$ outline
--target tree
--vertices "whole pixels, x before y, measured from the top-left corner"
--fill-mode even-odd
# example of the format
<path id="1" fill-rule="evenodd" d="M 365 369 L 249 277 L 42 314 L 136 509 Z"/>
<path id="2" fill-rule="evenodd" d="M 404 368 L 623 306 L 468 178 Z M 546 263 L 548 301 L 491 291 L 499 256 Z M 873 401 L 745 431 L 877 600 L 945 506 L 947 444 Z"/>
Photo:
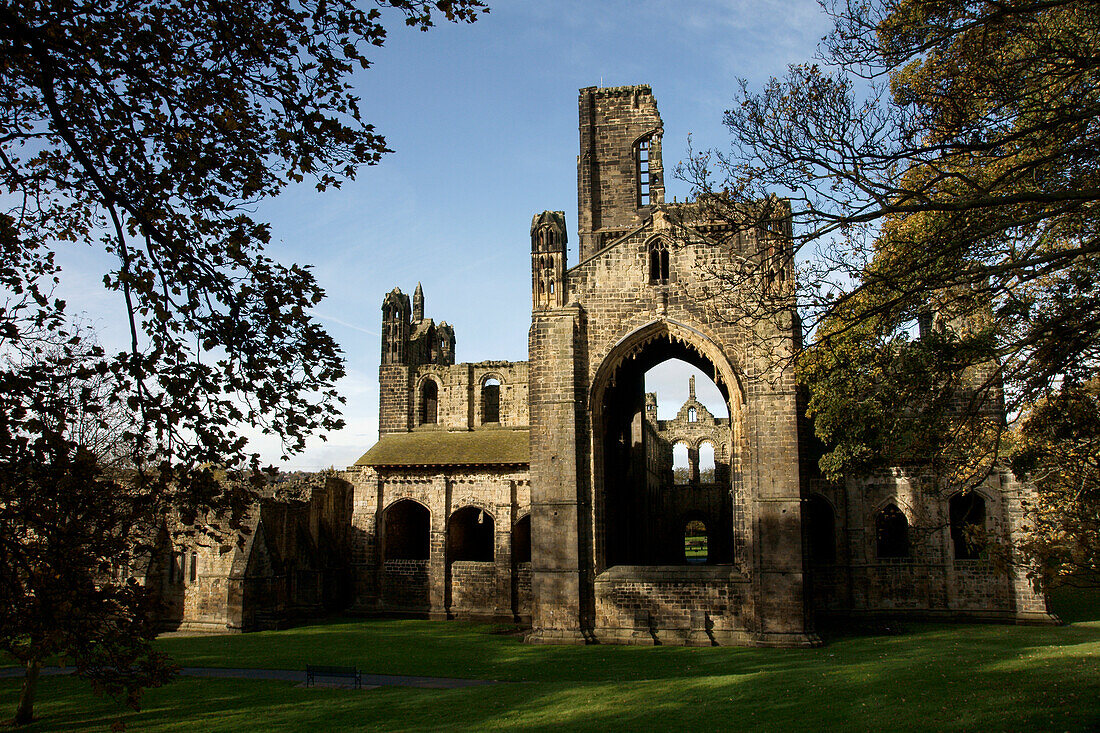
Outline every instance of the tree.
<path id="1" fill-rule="evenodd" d="M 307 266 L 278 264 L 264 253 L 269 227 L 248 215 L 254 203 L 308 178 L 321 190 L 337 186 L 388 152 L 383 138 L 365 121 L 349 81 L 354 70 L 369 66 L 365 49 L 384 43 L 384 13 L 399 14 L 409 26 L 427 30 L 438 19 L 472 23 L 485 8 L 479 0 L 379 0 L 369 9 L 347 0 L 242 3 L 142 0 L 136 2 L 59 0 L 0 4 L 0 339 L 0 396 L 0 521 L 5 522 L 0 558 L 3 645 L 27 664 L 29 697 L 20 707 L 17 723 L 32 718 L 33 680 L 43 656 L 57 650 L 73 654 L 80 672 L 126 694 L 135 705 L 141 684 L 162 681 L 164 666 L 139 646 L 115 646 L 128 636 L 144 639 L 141 589 L 104 580 L 104 560 L 133 551 L 123 530 L 154 521 L 171 507 L 198 532 L 209 514 L 228 517 L 229 527 L 256 495 L 259 457 L 249 452 L 241 425 L 280 435 L 286 452 L 301 450 L 308 435 L 341 427 L 335 382 L 344 372 L 339 347 L 308 313 L 324 294 Z M 119 294 L 129 326 L 129 347 L 107 355 L 68 320 L 64 302 L 54 296 L 61 274 L 53 254 L 60 246 L 103 246 L 117 263 L 103 275 L 105 287 Z M 76 427 L 91 424 L 102 430 L 119 411 L 129 417 L 115 432 L 126 474 L 106 473 L 106 463 L 121 457 L 91 443 Z"/>
<path id="2" fill-rule="evenodd" d="M 0 498 L 0 648 L 20 661 L 27 670 L 15 718 L 17 724 L 31 722 L 38 674 L 44 659 L 61 652 L 71 655 L 79 672 L 104 692 L 136 704 L 142 686 L 162 684 L 173 670 L 165 658 L 151 650 L 147 641 L 153 637 L 143 589 L 120 572 L 124 558 L 138 551 L 154 519 L 149 510 L 150 492 L 128 480 L 126 468 L 132 451 L 118 440 L 136 417 L 115 398 L 110 372 L 102 361 L 103 351 L 84 328 L 69 335 L 57 330 L 23 328 L 17 348 L 9 348 L 3 358 L 4 391 L 0 398 Z"/>
<path id="3" fill-rule="evenodd" d="M 1085 380 L 1095 371 L 1100 353 L 1100 302 L 1093 296 L 1100 278 L 1100 167 L 1100 9 L 1085 0 L 838 0 L 827 6 L 835 25 L 821 46 L 819 63 L 796 65 L 755 93 L 743 82 L 736 106 L 724 116 L 734 142 L 732 152 L 696 154 L 680 173 L 694 184 L 710 216 L 725 216 L 741 230 L 765 227 L 780 203 L 792 209 L 794 254 L 801 261 L 798 296 L 812 340 L 800 358 L 818 427 L 834 443 L 824 465 L 832 473 L 861 469 L 869 446 L 893 443 L 883 455 L 902 454 L 914 441 L 934 448 L 958 445 L 935 436 L 949 415 L 933 416 L 934 410 L 967 408 L 972 417 L 1017 410 L 1051 392 L 1063 378 Z M 889 407 L 906 425 L 881 439 L 837 441 L 827 413 L 846 414 L 848 426 L 863 429 L 857 417 L 876 405 Z M 956 424 L 987 467 L 1000 447 L 999 430 L 965 420 Z M 952 396 L 961 384 L 948 373 L 969 373 L 965 401 Z M 921 326 L 939 328 L 940 337 L 917 338 Z M 875 358 L 853 365 L 846 351 Z"/>
<path id="4" fill-rule="evenodd" d="M 1057 393 L 1041 400 L 1029 410 L 1019 424 L 1012 451 L 1012 467 L 1018 478 L 1030 480 L 1037 489 L 1035 500 L 1027 510 L 1028 536 L 1020 549 L 1035 562 L 1039 581 L 1046 587 L 1063 584 L 1079 587 L 1100 587 L 1100 377 L 1082 384 L 1065 382 Z"/>

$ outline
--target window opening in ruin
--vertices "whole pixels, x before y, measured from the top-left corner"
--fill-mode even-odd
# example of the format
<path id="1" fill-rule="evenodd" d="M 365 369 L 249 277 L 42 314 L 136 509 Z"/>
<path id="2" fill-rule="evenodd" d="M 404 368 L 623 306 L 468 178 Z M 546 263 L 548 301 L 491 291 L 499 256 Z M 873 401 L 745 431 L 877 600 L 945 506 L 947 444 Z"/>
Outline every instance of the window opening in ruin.
<path id="1" fill-rule="evenodd" d="M 430 547 L 430 513 L 428 509 L 416 501 L 405 499 L 395 502 L 386 508 L 383 517 L 383 560 L 411 560 L 424 561 L 429 559 Z"/>
<path id="2" fill-rule="evenodd" d="M 673 475 L 674 483 L 678 485 L 685 485 L 690 483 L 692 471 L 691 471 L 689 447 L 686 443 L 679 442 L 674 444 L 673 449 Z"/>
<path id="3" fill-rule="evenodd" d="M 652 284 L 664 284 L 668 282 L 669 276 L 669 252 L 667 242 L 662 239 L 658 238 L 651 241 L 649 245 L 649 282 Z"/>
<path id="4" fill-rule="evenodd" d="M 688 409 L 688 422 L 697 422 L 697 409 L 693 407 Z"/>
<path id="5" fill-rule="evenodd" d="M 451 516 L 448 522 L 448 561 L 472 561 L 491 562 L 494 558 L 494 518 L 482 509 L 467 506 L 456 510 Z"/>
<path id="6" fill-rule="evenodd" d="M 637 204 L 639 208 L 650 204 L 651 175 L 650 170 L 650 136 L 637 142 L 635 151 L 637 194 Z"/>
<path id="7" fill-rule="evenodd" d="M 699 457 L 699 482 L 707 484 L 714 483 L 716 479 L 715 462 L 715 449 L 713 444 L 707 440 L 700 444 L 698 453 Z"/>
<path id="8" fill-rule="evenodd" d="M 529 563 L 531 560 L 531 548 L 530 515 L 528 514 L 517 521 L 513 529 L 512 544 L 512 558 L 514 563 Z"/>
<path id="9" fill-rule="evenodd" d="M 705 564 L 708 560 L 708 539 L 706 526 L 702 521 L 692 520 L 687 523 L 684 530 L 684 559 L 687 564 Z"/>
<path id="10" fill-rule="evenodd" d="M 803 520 L 805 524 L 809 556 L 812 562 L 825 563 L 835 563 L 836 555 L 835 524 L 834 513 L 830 504 L 821 496 L 811 496 L 803 506 Z"/>
<path id="11" fill-rule="evenodd" d="M 438 385 L 433 379 L 426 379 L 421 387 L 420 414 L 420 424 L 436 424 L 438 420 Z"/>
<path id="12" fill-rule="evenodd" d="M 197 553 L 191 553 L 190 572 L 190 582 L 196 582 L 198 575 L 198 558 Z"/>
<path id="13" fill-rule="evenodd" d="M 603 536 L 597 543 L 596 566 L 685 566 L 684 542 L 686 521 L 693 518 L 704 522 L 707 529 L 707 563 L 732 563 L 735 558 L 734 508 L 736 500 L 729 467 L 732 430 L 729 417 L 717 419 L 714 426 L 697 423 L 688 431 L 685 404 L 691 396 L 690 377 L 696 376 L 696 408 L 713 401 L 713 415 L 731 414 L 730 384 L 713 380 L 719 368 L 685 339 L 669 338 L 658 325 L 634 336 L 606 357 L 614 371 L 600 373 L 601 406 L 594 429 L 599 435 L 596 532 Z M 699 465 L 696 445 L 706 440 L 714 445 L 717 481 L 699 484 Z M 739 392 L 733 398 L 733 404 L 740 404 Z"/>
<path id="14" fill-rule="evenodd" d="M 875 522 L 875 529 L 877 557 L 885 559 L 896 558 L 908 558 L 910 554 L 909 535 L 909 524 L 904 514 L 895 504 L 889 504 L 878 513 Z"/>
<path id="15" fill-rule="evenodd" d="M 971 491 L 966 493 L 957 493 L 949 499 L 949 513 L 950 529 L 955 559 L 970 560 L 981 557 L 984 546 L 981 535 L 985 525 L 986 515 L 986 504 L 984 498 L 975 492 Z"/>
<path id="16" fill-rule="evenodd" d="M 482 423 L 498 423 L 500 420 L 500 381 L 495 378 L 491 377 L 484 380 L 481 390 L 481 405 Z"/>

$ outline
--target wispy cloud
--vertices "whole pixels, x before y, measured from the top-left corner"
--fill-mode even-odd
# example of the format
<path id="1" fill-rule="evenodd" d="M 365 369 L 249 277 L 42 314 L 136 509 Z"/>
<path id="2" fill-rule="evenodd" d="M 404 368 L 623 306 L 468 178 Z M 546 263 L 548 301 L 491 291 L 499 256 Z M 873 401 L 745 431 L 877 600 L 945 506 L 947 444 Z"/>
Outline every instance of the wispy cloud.
<path id="1" fill-rule="evenodd" d="M 375 331 L 320 312 L 314 309 L 309 309 L 309 313 L 317 318 L 335 323 L 344 327 L 348 328 L 380 338 L 380 334 Z"/>

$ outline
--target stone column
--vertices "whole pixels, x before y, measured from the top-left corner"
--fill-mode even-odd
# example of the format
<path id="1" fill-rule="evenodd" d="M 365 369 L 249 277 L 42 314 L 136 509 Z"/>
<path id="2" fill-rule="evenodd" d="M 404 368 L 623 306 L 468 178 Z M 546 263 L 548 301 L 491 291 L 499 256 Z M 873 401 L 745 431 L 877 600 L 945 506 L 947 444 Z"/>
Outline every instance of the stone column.
<path id="1" fill-rule="evenodd" d="M 753 454 L 754 564 L 756 643 L 762 646 L 808 646 L 820 644 L 820 639 L 810 631 L 809 609 L 805 593 L 802 542 L 796 401 L 792 377 L 785 377 L 774 386 L 757 381 L 751 402 Z"/>
<path id="2" fill-rule="evenodd" d="M 495 525 L 494 551 L 496 578 L 496 587 L 494 593 L 494 615 L 503 620 L 510 620 L 512 616 L 512 542 L 513 513 L 511 504 L 498 504 L 493 508 L 497 518 Z"/>
<path id="3" fill-rule="evenodd" d="M 445 620 L 447 616 L 448 593 L 447 550 L 447 524 L 450 513 L 450 484 L 443 473 L 432 478 L 432 497 L 429 558 L 429 601 L 430 605 L 429 618 L 436 620 Z"/>
<path id="4" fill-rule="evenodd" d="M 577 432 L 577 386 L 575 378 L 575 336 L 580 314 L 578 306 L 568 306 L 562 309 L 537 311 L 533 316 L 529 339 L 530 362 L 531 478 L 533 632 L 527 639 L 533 642 L 583 642 L 580 620 L 581 598 L 581 571 L 579 558 Z"/>

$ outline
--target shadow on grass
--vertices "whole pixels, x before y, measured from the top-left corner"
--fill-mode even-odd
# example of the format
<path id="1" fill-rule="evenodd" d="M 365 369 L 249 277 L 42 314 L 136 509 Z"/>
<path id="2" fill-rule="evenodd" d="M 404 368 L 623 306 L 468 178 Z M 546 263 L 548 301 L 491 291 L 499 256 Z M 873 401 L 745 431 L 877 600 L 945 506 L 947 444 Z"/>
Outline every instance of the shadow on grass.
<path id="1" fill-rule="evenodd" d="M 368 691 L 309 690 L 278 682 L 187 678 L 146 694 L 143 712 L 122 714 L 129 730 L 156 731 L 539 729 L 603 730 L 624 728 L 786 730 L 975 730 L 1084 730 L 1100 725 L 1100 623 L 1080 600 L 1075 607 L 1090 621 L 1057 628 L 906 623 L 907 634 L 835 637 L 824 648 L 795 650 L 721 648 L 528 646 L 489 627 L 461 623 L 390 620 L 345 621 L 249 635 L 164 639 L 157 644 L 188 666 L 245 666 L 302 669 L 307 661 L 357 665 L 366 672 L 529 681 L 533 683 L 448 690 L 386 688 Z M 94 697 L 84 682 L 65 678 L 42 679 L 39 712 L 44 722 L 25 730 L 107 730 L 119 714 L 113 703 Z M 14 710 L 19 680 L 0 681 L 0 713 Z"/>
<path id="2" fill-rule="evenodd" d="M 994 729 L 1083 730 L 1100 723 L 1100 630 L 1095 628 L 1027 629 L 988 627 L 926 626 L 905 637 L 879 637 L 844 640 L 822 649 L 793 651 L 741 649 L 695 650 L 587 647 L 572 649 L 591 664 L 587 680 L 556 680 L 455 690 L 392 688 L 358 692 L 297 688 L 287 683 L 234 680 L 182 679 L 163 689 L 148 691 L 142 712 L 123 716 L 130 731 L 436 730 L 441 729 L 548 729 L 593 730 L 646 728 L 692 730 L 732 727 L 748 730 L 863 730 L 874 729 L 953 730 Z M 77 679 L 49 678 L 43 681 L 40 712 L 46 720 L 29 730 L 107 730 L 118 714 L 110 703 L 96 698 Z M 14 707 L 18 684 L 0 683 L 0 706 Z M 1047 631 L 1046 644 L 1024 643 L 1025 636 L 987 632 Z M 563 662 L 552 655 L 544 661 L 551 675 Z M 631 673 L 626 675 L 618 663 L 629 660 Z"/>

